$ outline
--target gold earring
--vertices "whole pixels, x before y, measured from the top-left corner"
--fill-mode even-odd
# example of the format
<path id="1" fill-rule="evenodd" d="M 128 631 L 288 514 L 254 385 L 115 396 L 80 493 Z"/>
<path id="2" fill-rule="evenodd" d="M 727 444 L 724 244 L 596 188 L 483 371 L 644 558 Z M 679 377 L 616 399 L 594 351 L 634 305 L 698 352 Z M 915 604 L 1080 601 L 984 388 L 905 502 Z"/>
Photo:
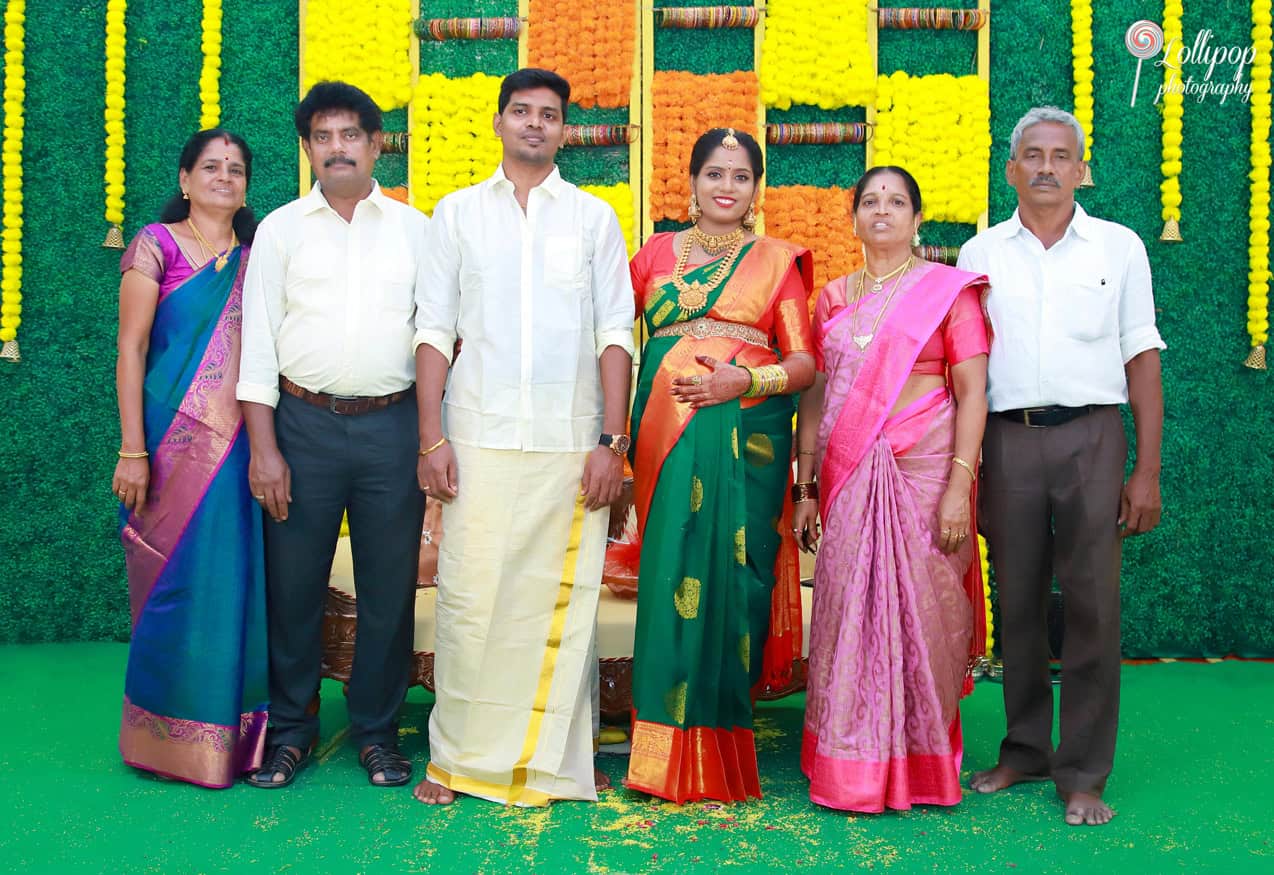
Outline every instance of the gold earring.
<path id="1" fill-rule="evenodd" d="M 189 200 L 189 196 L 187 191 L 183 190 L 182 195 L 183 200 Z"/>
<path id="2" fill-rule="evenodd" d="M 702 217 L 702 210 L 698 202 L 696 193 L 692 191 L 690 197 L 690 202 L 688 212 L 689 217 L 692 222 L 696 222 Z"/>
<path id="3" fill-rule="evenodd" d="M 742 226 L 746 231 L 751 232 L 755 229 L 757 222 L 757 218 L 754 207 L 754 204 L 750 204 L 746 213 L 741 222 Z"/>
<path id="4" fill-rule="evenodd" d="M 913 235 L 911 239 L 911 246 L 914 248 L 919 247 L 921 242 L 920 236 L 917 230 Z"/>

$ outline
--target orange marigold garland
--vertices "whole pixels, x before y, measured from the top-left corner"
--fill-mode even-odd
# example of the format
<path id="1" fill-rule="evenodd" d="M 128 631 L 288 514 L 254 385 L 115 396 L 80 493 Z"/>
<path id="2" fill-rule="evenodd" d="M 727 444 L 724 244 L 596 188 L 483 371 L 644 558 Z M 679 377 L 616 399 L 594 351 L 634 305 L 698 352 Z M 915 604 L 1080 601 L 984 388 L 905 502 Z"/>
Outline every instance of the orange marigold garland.
<path id="1" fill-rule="evenodd" d="M 816 292 L 833 279 L 857 271 L 863 264 L 862 249 L 852 230 L 852 211 L 853 189 L 798 186 L 767 187 L 765 194 L 766 235 L 808 247 L 813 254 Z"/>
<path id="2" fill-rule="evenodd" d="M 705 130 L 716 127 L 732 127 L 759 137 L 758 101 L 759 85 L 755 72 L 743 71 L 727 74 L 700 75 L 677 71 L 655 71 L 650 94 L 652 113 L 652 177 L 649 188 L 650 208 L 654 220 L 688 220 L 689 186 L 688 164 L 693 143 Z"/>
<path id="3" fill-rule="evenodd" d="M 571 82 L 572 102 L 586 108 L 597 106 L 612 108 L 628 106 L 635 48 L 635 0 L 594 0 L 585 4 L 568 0 L 530 0 L 527 38 L 528 62 L 530 66 L 554 70 Z"/>

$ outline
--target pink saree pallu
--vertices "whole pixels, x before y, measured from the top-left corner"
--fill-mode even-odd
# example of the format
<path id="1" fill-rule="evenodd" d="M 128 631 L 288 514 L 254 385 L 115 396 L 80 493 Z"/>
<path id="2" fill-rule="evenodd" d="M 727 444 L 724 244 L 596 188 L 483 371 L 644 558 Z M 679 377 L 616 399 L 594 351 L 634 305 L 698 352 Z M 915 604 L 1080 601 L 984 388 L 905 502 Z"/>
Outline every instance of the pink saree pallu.
<path id="1" fill-rule="evenodd" d="M 972 540 L 954 554 L 943 554 L 936 543 L 937 504 L 947 488 L 955 434 L 955 405 L 944 386 L 889 414 L 926 341 L 940 329 L 961 289 L 982 282 L 978 277 L 936 265 L 921 265 L 906 277 L 894 304 L 865 351 L 853 341 L 854 326 L 859 319 L 874 320 L 883 296 L 867 297 L 856 320 L 849 308 L 830 317 L 818 330 L 828 379 L 818 444 L 823 532 L 816 564 L 805 719 L 801 759 L 813 802 L 838 809 L 875 812 L 921 804 L 954 805 L 961 800 L 959 773 L 962 751 L 958 705 L 965 683 L 975 632 L 975 606 L 968 574 L 975 558 Z M 982 610 L 979 575 L 976 610 Z"/>

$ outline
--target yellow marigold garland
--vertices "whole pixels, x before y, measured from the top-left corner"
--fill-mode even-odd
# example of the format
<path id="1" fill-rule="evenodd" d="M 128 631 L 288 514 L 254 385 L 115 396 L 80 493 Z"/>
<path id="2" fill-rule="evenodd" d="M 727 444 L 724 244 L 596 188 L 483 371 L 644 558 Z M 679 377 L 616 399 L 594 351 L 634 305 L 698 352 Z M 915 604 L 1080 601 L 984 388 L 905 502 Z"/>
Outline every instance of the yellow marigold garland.
<path id="1" fill-rule="evenodd" d="M 875 96 L 875 60 L 868 43 L 868 24 L 869 6 L 867 0 L 844 0 L 832 14 L 825 0 L 769 0 L 766 11 L 760 70 L 761 96 L 767 107 L 788 110 L 793 103 L 816 105 L 823 109 L 871 104 Z"/>
<path id="2" fill-rule="evenodd" d="M 975 223 L 988 206 L 990 141 L 989 84 L 976 76 L 955 77 L 949 74 L 912 77 L 900 71 L 878 79 L 875 137 L 875 165 L 893 164 L 905 168 L 915 176 L 923 196 L 925 220 Z"/>
<path id="3" fill-rule="evenodd" d="M 125 136 L 125 49 L 126 33 L 125 22 L 126 0 L 107 0 L 106 14 L 105 65 L 105 168 L 104 172 L 105 190 L 105 221 L 111 225 L 103 246 L 122 249 L 124 245 L 122 226 L 124 218 L 125 168 L 124 154 Z"/>
<path id="4" fill-rule="evenodd" d="M 636 252 L 636 244 L 634 202 L 633 190 L 627 182 L 611 185 L 581 185 L 580 189 L 603 200 L 614 209 L 625 238 L 627 250 L 630 257 Z"/>
<path id="5" fill-rule="evenodd" d="M 1249 280 L 1247 304 L 1247 327 L 1253 348 L 1244 364 L 1255 369 L 1265 369 L 1269 324 L 1270 248 L 1271 96 L 1272 0 L 1255 0 L 1252 4 L 1252 33 L 1254 56 L 1251 73 L 1251 182 L 1249 240 Z"/>
<path id="6" fill-rule="evenodd" d="M 447 194 L 485 179 L 493 173 L 501 159 L 501 145 L 492 128 L 492 119 L 497 103 L 501 77 L 479 74 L 453 79 L 438 73 L 420 76 L 412 100 L 413 131 L 410 140 L 410 158 L 412 173 L 412 204 L 426 213 L 432 213 L 437 201 Z"/>
<path id="7" fill-rule="evenodd" d="M 1086 144 L 1083 158 L 1085 162 L 1091 161 L 1094 101 L 1093 96 L 1093 49 L 1092 36 L 1093 12 L 1091 0 L 1071 0 L 1074 114 L 1086 133 Z M 1087 187 L 1093 185 L 1091 169 L 1086 168 L 1082 186 Z"/>
<path id="8" fill-rule="evenodd" d="M 5 13 L 4 122 L 3 139 L 3 232 L 0 250 L 3 254 L 3 269 L 0 275 L 0 340 L 3 344 L 0 358 L 13 361 L 21 359 L 15 335 L 21 322 L 22 234 L 22 175 L 22 151 L 24 131 L 25 77 L 24 63 L 25 45 L 25 0 L 9 0 Z"/>
<path id="9" fill-rule="evenodd" d="M 571 101 L 585 108 L 596 106 L 615 108 L 629 105 L 635 46 L 635 0 L 599 0 L 583 3 L 572 0 L 530 0 L 527 37 L 528 61 L 529 66 L 551 69 L 564 76 L 571 84 Z"/>
<path id="10" fill-rule="evenodd" d="M 201 24 L 203 61 L 199 83 L 201 109 L 200 128 L 205 129 L 214 128 L 220 123 L 220 105 L 219 82 L 221 62 L 222 37 L 221 33 L 222 19 L 222 0 L 203 0 L 203 15 Z"/>
<path id="11" fill-rule="evenodd" d="M 1182 198 L 1179 179 L 1182 167 L 1182 146 L 1183 92 L 1179 55 L 1175 47 L 1183 45 L 1182 17 L 1183 11 L 1181 0 L 1165 0 L 1163 28 L 1164 45 L 1169 48 L 1164 53 L 1164 82 L 1162 132 L 1162 151 L 1161 216 L 1165 223 L 1160 239 L 1166 242 L 1181 242 L 1180 226 Z"/>
<path id="12" fill-rule="evenodd" d="M 334 80 L 347 82 L 365 90 L 384 111 L 404 107 L 412 97 L 411 41 L 414 37 L 412 26 L 417 10 L 417 0 L 307 0 L 304 31 L 304 90 L 319 81 Z"/>
<path id="13" fill-rule="evenodd" d="M 984 592 L 985 621 L 986 629 L 985 656 L 989 661 L 992 657 L 994 641 L 994 629 L 992 605 L 992 595 L 990 585 L 991 576 L 987 543 L 983 535 L 977 535 L 978 553 L 981 570 Z"/>

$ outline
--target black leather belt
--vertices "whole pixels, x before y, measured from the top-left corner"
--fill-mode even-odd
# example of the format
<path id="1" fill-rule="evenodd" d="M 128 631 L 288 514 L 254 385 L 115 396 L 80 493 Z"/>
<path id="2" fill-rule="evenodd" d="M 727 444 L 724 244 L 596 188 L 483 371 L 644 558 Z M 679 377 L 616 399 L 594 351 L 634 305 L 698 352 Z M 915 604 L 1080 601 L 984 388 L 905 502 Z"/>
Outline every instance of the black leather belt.
<path id="1" fill-rule="evenodd" d="M 1000 411 L 993 413 L 998 417 L 1034 428 L 1048 427 L 1061 425 L 1088 414 L 1098 409 L 1101 405 L 1089 405 L 1074 407 L 1052 405 L 1048 406 Z"/>

